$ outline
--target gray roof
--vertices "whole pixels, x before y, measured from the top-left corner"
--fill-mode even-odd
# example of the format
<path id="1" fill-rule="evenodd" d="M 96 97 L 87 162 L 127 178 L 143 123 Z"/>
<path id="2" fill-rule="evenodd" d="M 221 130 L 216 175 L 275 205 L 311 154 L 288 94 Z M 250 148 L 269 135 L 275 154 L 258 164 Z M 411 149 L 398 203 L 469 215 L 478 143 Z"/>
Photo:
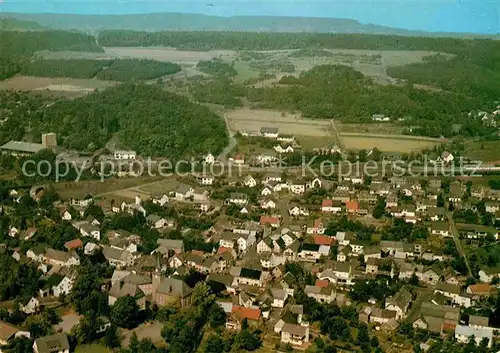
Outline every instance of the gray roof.
<path id="1" fill-rule="evenodd" d="M 165 294 L 177 296 L 183 298 L 189 296 L 193 291 L 186 283 L 181 280 L 173 278 L 162 278 L 157 291 L 160 293 Z"/>
<path id="2" fill-rule="evenodd" d="M 0 147 L 0 149 L 5 150 L 20 152 L 31 153 L 36 153 L 43 149 L 43 148 L 42 144 L 25 142 L 19 141 L 10 141 Z"/>
<path id="3" fill-rule="evenodd" d="M 61 351 L 70 349 L 68 339 L 66 334 L 59 334 L 48 336 L 35 340 L 36 347 L 39 353 L 49 353 Z"/>
<path id="4" fill-rule="evenodd" d="M 182 252 L 184 248 L 183 240 L 173 239 L 158 239 L 157 242 L 157 244 L 161 247 L 168 249 L 180 249 Z"/>

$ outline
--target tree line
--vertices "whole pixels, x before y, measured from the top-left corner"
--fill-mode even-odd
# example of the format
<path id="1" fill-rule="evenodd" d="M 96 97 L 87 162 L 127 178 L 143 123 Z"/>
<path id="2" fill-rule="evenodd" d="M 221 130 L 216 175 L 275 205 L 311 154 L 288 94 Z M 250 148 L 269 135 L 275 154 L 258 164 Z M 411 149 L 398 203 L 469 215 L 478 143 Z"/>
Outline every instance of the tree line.
<path id="1" fill-rule="evenodd" d="M 77 59 L 40 59 L 21 64 L 19 70 L 21 74 L 29 76 L 56 77 L 89 78 L 95 77 L 102 80 L 123 81 L 152 79 L 162 76 L 174 74 L 180 71 L 181 67 L 175 63 L 141 59 L 103 60 Z"/>

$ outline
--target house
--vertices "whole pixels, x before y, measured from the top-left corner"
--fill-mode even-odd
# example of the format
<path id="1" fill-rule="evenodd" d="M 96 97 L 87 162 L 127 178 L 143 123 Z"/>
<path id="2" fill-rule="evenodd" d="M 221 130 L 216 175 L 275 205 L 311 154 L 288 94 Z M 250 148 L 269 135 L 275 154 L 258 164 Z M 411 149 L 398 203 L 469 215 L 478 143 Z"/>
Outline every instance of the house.
<path id="1" fill-rule="evenodd" d="M 289 188 L 292 193 L 297 194 L 304 194 L 306 189 L 306 183 L 303 181 L 293 181 L 288 183 Z"/>
<path id="2" fill-rule="evenodd" d="M 96 244 L 90 242 L 86 244 L 84 248 L 84 254 L 88 256 L 91 256 L 95 254 L 98 249 L 100 249 L 100 246 Z"/>
<path id="3" fill-rule="evenodd" d="M 244 178 L 243 183 L 243 185 L 247 187 L 252 188 L 256 186 L 257 184 L 256 180 L 250 175 L 248 175 Z"/>
<path id="4" fill-rule="evenodd" d="M 256 250 L 258 254 L 266 253 L 270 253 L 273 251 L 274 247 L 273 240 L 271 237 L 267 237 L 267 238 L 262 239 L 257 243 L 257 247 Z"/>
<path id="5" fill-rule="evenodd" d="M 0 321 L 0 351 L 2 348 L 2 346 L 7 346 L 9 343 L 11 339 L 24 337 L 29 339 L 31 335 L 29 331 L 25 331 L 3 321 Z"/>
<path id="6" fill-rule="evenodd" d="M 341 213 L 342 211 L 342 205 L 341 201 L 328 199 L 326 199 L 322 201 L 321 210 L 322 212 L 329 213 Z"/>
<path id="7" fill-rule="evenodd" d="M 65 243 L 64 246 L 68 251 L 74 251 L 78 249 L 83 247 L 83 242 L 79 239 L 75 239 Z"/>
<path id="8" fill-rule="evenodd" d="M 233 163 L 237 165 L 244 165 L 245 163 L 245 158 L 244 154 L 237 154 L 232 160 Z"/>
<path id="9" fill-rule="evenodd" d="M 113 154 L 114 158 L 118 160 L 135 160 L 137 156 L 136 152 L 134 151 L 116 150 Z"/>
<path id="10" fill-rule="evenodd" d="M 444 151 L 441 155 L 441 160 L 446 164 L 451 164 L 449 163 L 453 162 L 454 158 L 453 154 L 447 151 Z"/>
<path id="11" fill-rule="evenodd" d="M 45 261 L 49 263 L 49 264 L 63 266 L 63 267 L 76 266 L 80 265 L 80 260 L 78 254 L 74 252 L 65 252 L 49 248 L 47 248 L 45 254 Z"/>
<path id="12" fill-rule="evenodd" d="M 57 334 L 36 339 L 33 344 L 33 353 L 69 353 L 70 349 L 67 334 L 62 333 Z"/>
<path id="13" fill-rule="evenodd" d="M 279 132 L 278 128 L 266 127 L 262 127 L 260 130 L 261 137 L 262 136 L 268 138 L 278 138 L 279 134 Z"/>
<path id="14" fill-rule="evenodd" d="M 357 213 L 359 209 L 359 203 L 356 201 L 346 201 L 345 204 L 346 209 L 348 213 L 353 214 L 353 213 Z"/>
<path id="15" fill-rule="evenodd" d="M 308 224 L 306 231 L 307 234 L 324 234 L 326 228 L 322 220 L 322 219 L 319 218 L 314 220 L 313 219 L 312 223 Z"/>
<path id="16" fill-rule="evenodd" d="M 463 190 L 460 182 L 459 181 L 455 181 L 450 184 L 449 195 L 448 200 L 453 203 L 458 203 L 462 201 L 463 194 Z"/>
<path id="17" fill-rule="evenodd" d="M 62 294 L 66 295 L 70 294 L 74 284 L 75 277 L 72 275 L 67 275 L 63 277 L 59 283 L 53 285 L 52 288 L 53 295 L 58 297 Z"/>
<path id="18" fill-rule="evenodd" d="M 104 257 L 108 262 L 112 266 L 116 267 L 121 268 L 128 266 L 132 266 L 134 263 L 134 256 L 128 251 L 108 246 L 102 246 L 103 250 L 102 253 Z"/>
<path id="19" fill-rule="evenodd" d="M 462 325 L 457 325 L 455 329 L 455 338 L 457 342 L 463 344 L 467 344 L 472 337 L 477 346 L 481 345 L 482 341 L 486 340 L 488 349 L 492 347 L 494 332 L 494 328 L 490 327 L 473 327 Z"/>
<path id="20" fill-rule="evenodd" d="M 32 297 L 28 300 L 22 301 L 19 304 L 19 309 L 23 312 L 28 315 L 34 314 L 38 312 L 40 307 L 40 303 L 38 299 L 34 297 Z"/>
<path id="21" fill-rule="evenodd" d="M 84 223 L 79 224 L 79 228 L 80 232 L 83 237 L 90 237 L 95 239 L 99 241 L 101 236 L 99 227 L 93 225 L 86 222 L 82 222 Z"/>
<path id="22" fill-rule="evenodd" d="M 331 283 L 326 286 L 318 286 L 306 285 L 304 291 L 307 296 L 313 298 L 317 301 L 321 303 L 330 303 L 336 300 L 336 293 L 335 288 Z"/>
<path id="23" fill-rule="evenodd" d="M 488 298 L 496 294 L 497 291 L 495 286 L 488 284 L 485 283 L 481 284 L 477 284 L 469 285 L 467 288 L 466 292 L 476 299 L 481 299 Z"/>
<path id="24" fill-rule="evenodd" d="M 276 203 L 274 200 L 270 199 L 264 199 L 260 201 L 260 207 L 263 209 L 275 209 L 276 207 Z"/>
<path id="25" fill-rule="evenodd" d="M 427 330 L 431 332 L 439 334 L 449 332 L 454 332 L 460 317 L 460 308 L 456 308 L 442 305 L 437 305 L 431 302 L 424 302 L 417 308 L 412 324 L 413 328 Z"/>
<path id="26" fill-rule="evenodd" d="M 396 319 L 399 320 L 403 319 L 406 315 L 406 314 L 410 307 L 413 297 L 411 293 L 407 289 L 403 287 L 392 297 L 387 298 L 385 304 L 385 309 L 396 312 Z"/>
<path id="27" fill-rule="evenodd" d="M 166 219 L 156 214 L 151 214 L 146 217 L 146 220 L 151 227 L 155 229 L 161 229 L 166 227 L 169 226 L 169 221 Z"/>
<path id="28" fill-rule="evenodd" d="M 482 282 L 486 283 L 490 283 L 492 282 L 494 278 L 500 278 L 500 268 L 484 268 L 479 271 L 479 278 Z"/>
<path id="29" fill-rule="evenodd" d="M 174 192 L 174 197 L 178 199 L 188 199 L 192 196 L 194 192 L 194 188 L 189 185 L 185 184 L 179 184 Z"/>
<path id="30" fill-rule="evenodd" d="M 280 288 L 271 288 L 269 291 L 273 300 L 271 304 L 272 307 L 283 308 L 288 297 L 288 293 L 284 290 Z"/>
<path id="31" fill-rule="evenodd" d="M 316 262 L 317 261 L 321 258 L 322 254 L 321 255 L 320 249 L 321 245 L 319 245 L 312 243 L 306 243 L 302 244 L 297 255 L 298 259 L 304 261 Z"/>
<path id="32" fill-rule="evenodd" d="M 159 306 L 165 306 L 165 305 L 178 302 L 183 308 L 191 304 L 193 290 L 183 281 L 179 279 L 161 277 L 156 273 L 154 273 L 152 279 L 152 302 Z"/>
<path id="33" fill-rule="evenodd" d="M 460 285 L 455 285 L 442 282 L 438 282 L 434 289 L 434 293 L 438 293 L 450 299 L 452 304 L 460 305 L 466 308 L 470 307 L 473 303 L 472 299 L 472 295 L 466 293 L 462 293 Z"/>
<path id="34" fill-rule="evenodd" d="M 438 235 L 444 237 L 448 237 L 452 236 L 450 232 L 450 230 L 448 222 L 441 221 L 443 222 L 432 222 L 429 228 L 430 233 L 436 235 Z"/>
<path id="35" fill-rule="evenodd" d="M 237 330 L 237 331 L 241 330 L 242 321 L 246 320 L 249 323 L 255 324 L 259 321 L 262 316 L 261 310 L 256 308 L 246 308 L 242 306 L 232 305 L 231 312 L 228 319 L 226 323 L 226 328 L 230 330 Z"/>
<path id="36" fill-rule="evenodd" d="M 234 204 L 243 206 L 247 204 L 248 202 L 248 197 L 246 194 L 240 193 L 231 193 L 231 194 L 228 200 L 229 203 L 233 203 Z"/>
<path id="37" fill-rule="evenodd" d="M 274 228 L 278 228 L 280 225 L 280 219 L 277 217 L 270 216 L 266 216 L 262 215 L 260 218 L 260 225 L 265 226 L 265 225 L 269 225 Z"/>
<path id="38" fill-rule="evenodd" d="M 238 275 L 236 276 L 235 281 L 238 285 L 243 284 L 253 286 L 263 287 L 265 281 L 267 277 L 267 272 L 254 269 L 246 268 L 241 268 Z"/>
<path id="39" fill-rule="evenodd" d="M 308 342 L 309 342 L 309 326 L 295 325 L 296 324 L 285 323 L 281 330 L 281 343 L 286 344 L 290 344 L 293 346 L 301 346 Z"/>
<path id="40" fill-rule="evenodd" d="M 168 256 L 168 251 L 172 250 L 175 254 L 180 254 L 184 252 L 184 245 L 183 240 L 175 239 L 165 239 L 161 238 L 157 240 L 157 244 L 160 246 L 156 249 L 163 254 L 167 254 Z"/>
<path id="41" fill-rule="evenodd" d="M 487 317 L 473 315 L 469 315 L 469 320 L 468 325 L 471 327 L 489 327 L 489 317 L 485 316 Z"/>
<path id="42" fill-rule="evenodd" d="M 215 157 L 210 153 L 209 153 L 205 156 L 204 160 L 205 164 L 213 164 L 215 161 Z"/>
<path id="43" fill-rule="evenodd" d="M 277 145 L 272 148 L 278 153 L 281 154 L 289 153 L 293 153 L 294 151 L 293 147 L 289 145 L 285 147 L 284 147 L 281 145 Z"/>

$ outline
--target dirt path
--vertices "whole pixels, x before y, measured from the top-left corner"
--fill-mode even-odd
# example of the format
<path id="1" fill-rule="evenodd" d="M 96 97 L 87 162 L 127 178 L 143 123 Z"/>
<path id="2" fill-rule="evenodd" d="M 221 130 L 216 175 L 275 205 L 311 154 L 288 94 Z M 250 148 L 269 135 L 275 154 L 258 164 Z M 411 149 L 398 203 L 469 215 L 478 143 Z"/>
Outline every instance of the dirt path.
<path id="1" fill-rule="evenodd" d="M 228 155 L 233 149 L 236 146 L 237 142 L 235 137 L 235 133 L 232 131 L 230 123 L 226 114 L 224 114 L 224 118 L 229 138 L 229 142 L 225 149 L 219 154 L 218 159 L 221 161 L 227 160 Z"/>

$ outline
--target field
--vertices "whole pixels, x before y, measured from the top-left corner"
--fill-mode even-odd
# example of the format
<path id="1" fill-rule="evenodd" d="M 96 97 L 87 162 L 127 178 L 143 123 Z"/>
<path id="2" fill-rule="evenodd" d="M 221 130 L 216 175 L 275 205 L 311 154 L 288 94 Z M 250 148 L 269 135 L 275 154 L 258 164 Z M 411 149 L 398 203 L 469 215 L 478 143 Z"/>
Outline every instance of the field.
<path id="1" fill-rule="evenodd" d="M 358 150 L 362 149 L 369 150 L 375 147 L 384 152 L 396 152 L 407 153 L 433 147 L 435 145 L 444 141 L 436 139 L 421 137 L 390 135 L 363 134 L 349 133 L 340 133 L 343 147 L 347 149 Z"/>
<path id="2" fill-rule="evenodd" d="M 128 58 L 149 59 L 153 60 L 174 62 L 183 65 L 196 65 L 201 60 L 209 60 L 213 58 L 218 57 L 222 59 L 231 61 L 236 56 L 236 52 L 223 50 L 205 51 L 186 51 L 176 50 L 175 48 L 155 47 L 142 48 L 140 47 L 104 47 L 107 56 L 118 58 Z"/>
<path id="3" fill-rule="evenodd" d="M 470 158 L 474 160 L 481 160 L 484 162 L 488 162 L 496 164 L 500 164 L 500 141 L 476 141 L 472 142 L 465 143 L 465 156 Z"/>
<path id="4" fill-rule="evenodd" d="M 30 77 L 31 76 L 16 76 L 0 82 L 0 90 L 34 91 L 44 92 L 48 92 L 61 95 L 72 96 L 77 96 L 91 92 L 92 92 L 96 89 L 101 89 L 115 85 L 118 83 L 111 81 L 103 81 L 95 79 L 84 79 L 62 78 Z"/>
<path id="5" fill-rule="evenodd" d="M 398 135 L 403 133 L 403 127 L 390 123 L 384 123 L 362 124 L 351 124 L 343 123 L 335 121 L 336 126 L 340 133 L 358 133 L 377 134 L 381 134 Z"/>
<path id="6" fill-rule="evenodd" d="M 283 117 L 281 112 L 268 110 L 254 110 L 247 108 L 242 108 L 231 111 L 226 114 L 232 130 L 235 131 L 260 132 L 261 127 L 273 127 L 278 128 L 280 134 L 311 136 L 332 136 L 330 120 L 317 120 L 305 119 L 299 114 L 285 114 Z"/>

